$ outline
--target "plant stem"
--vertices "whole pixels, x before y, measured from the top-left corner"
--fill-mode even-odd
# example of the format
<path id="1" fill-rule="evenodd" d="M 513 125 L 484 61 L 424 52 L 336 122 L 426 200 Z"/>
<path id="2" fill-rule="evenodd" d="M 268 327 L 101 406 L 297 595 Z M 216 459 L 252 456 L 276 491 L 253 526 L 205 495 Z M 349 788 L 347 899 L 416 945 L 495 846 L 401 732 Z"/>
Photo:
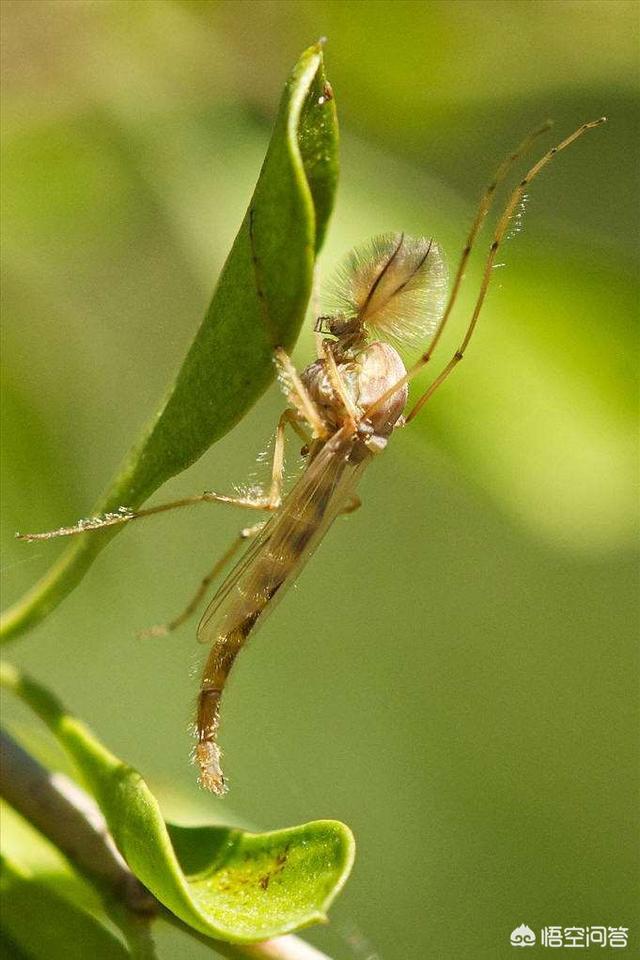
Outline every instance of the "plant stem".
<path id="1" fill-rule="evenodd" d="M 138 929 L 157 915 L 230 960 L 327 960 L 327 956 L 297 937 L 290 935 L 254 944 L 232 944 L 214 940 L 198 932 L 177 918 L 153 897 L 131 872 L 117 849 L 101 812 L 93 800 L 75 783 L 63 774 L 51 771 L 42 766 L 4 731 L 0 731 L 0 796 L 60 850 L 75 868 L 101 891 L 107 900 L 106 909 L 123 929 L 131 945 L 126 922 L 121 923 L 109 905 L 115 903 L 127 913 Z M 142 957 L 146 953 L 139 946 L 148 939 L 148 934 L 140 928 L 135 938 L 138 948 L 132 955 Z"/>
<path id="2" fill-rule="evenodd" d="M 138 914 L 152 914 L 156 912 L 156 901 L 131 872 L 115 846 L 101 812 L 90 797 L 76 784 L 62 773 L 50 771 L 43 767 L 3 730 L 0 734 L 0 795 L 58 848 L 79 872 L 106 894 L 120 901 L 131 911 Z"/>
<path id="3" fill-rule="evenodd" d="M 326 954 L 294 935 L 288 935 L 269 940 L 251 944 L 233 944 L 214 940 L 194 930 L 174 915 L 165 910 L 163 917 L 169 923 L 215 951 L 220 955 L 231 960 L 332 960 Z"/>

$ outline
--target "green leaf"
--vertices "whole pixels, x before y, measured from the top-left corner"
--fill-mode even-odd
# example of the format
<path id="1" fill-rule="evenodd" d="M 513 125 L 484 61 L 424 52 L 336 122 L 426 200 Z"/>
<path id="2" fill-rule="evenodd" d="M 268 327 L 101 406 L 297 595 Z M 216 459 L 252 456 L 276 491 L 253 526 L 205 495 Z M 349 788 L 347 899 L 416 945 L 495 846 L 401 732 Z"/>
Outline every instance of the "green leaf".
<path id="1" fill-rule="evenodd" d="M 92 513 L 106 513 L 122 506 L 137 508 L 168 479 L 187 468 L 241 419 L 270 383 L 274 375 L 273 352 L 276 345 L 290 349 L 298 336 L 312 287 L 315 256 L 323 240 L 332 207 L 337 179 L 337 125 L 334 101 L 327 93 L 321 46 L 317 44 L 303 52 L 286 85 L 263 167 L 251 203 L 218 281 L 210 307 L 161 409 Z M 116 526 L 76 538 L 49 571 L 3 618 L 0 635 L 5 642 L 44 619 L 79 582 L 97 555 L 121 528 Z"/>
<path id="2" fill-rule="evenodd" d="M 29 960 L 26 954 L 12 941 L 8 938 L 4 932 L 0 928 L 0 957 L 3 960 Z"/>
<path id="3" fill-rule="evenodd" d="M 41 881 L 28 870 L 8 858 L 0 856 L 0 894 L 2 898 L 2 910 L 0 916 L 0 927 L 4 936 L 17 949 L 7 955 L 27 956 L 32 960 L 85 960 L 88 956 L 95 960 L 123 960 L 130 954 L 121 942 L 94 917 L 56 892 L 47 884 Z"/>
<path id="4" fill-rule="evenodd" d="M 261 835 L 219 826 L 185 827 L 164 823 L 156 800 L 141 776 L 106 750 L 79 720 L 68 714 L 52 693 L 4 663 L 0 673 L 0 682 L 24 700 L 40 716 L 71 755 L 102 811 L 117 845 L 132 871 L 164 906 L 191 927 L 208 936 L 230 942 L 254 942 L 285 934 L 324 920 L 330 904 L 345 883 L 354 861 L 354 840 L 347 826 L 335 821 L 318 821 Z"/>

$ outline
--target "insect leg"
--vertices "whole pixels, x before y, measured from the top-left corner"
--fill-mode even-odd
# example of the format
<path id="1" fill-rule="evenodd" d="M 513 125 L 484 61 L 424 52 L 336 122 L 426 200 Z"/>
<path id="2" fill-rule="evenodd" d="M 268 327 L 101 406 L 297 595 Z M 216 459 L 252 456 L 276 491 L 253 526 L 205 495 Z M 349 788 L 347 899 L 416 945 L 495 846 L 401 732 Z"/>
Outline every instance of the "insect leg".
<path id="1" fill-rule="evenodd" d="M 139 639 L 156 638 L 165 636 L 179 627 L 195 612 L 211 584 L 240 549 L 245 542 L 259 532 L 263 527 L 266 520 L 249 527 L 243 528 L 235 538 L 231 545 L 218 560 L 210 572 L 203 578 L 196 591 L 182 612 L 168 623 L 156 625 L 141 631 L 137 634 Z"/>
<path id="2" fill-rule="evenodd" d="M 456 302 L 468 261 L 479 233 L 492 204 L 498 187 L 504 180 L 515 163 L 524 156 L 537 138 L 549 130 L 552 125 L 552 121 L 547 121 L 530 133 L 511 154 L 504 159 L 482 197 L 460 258 L 445 310 L 427 350 L 418 361 L 420 368 L 427 363 L 433 354 Z"/>
<path id="3" fill-rule="evenodd" d="M 307 447 L 310 442 L 310 439 L 300 424 L 296 413 L 290 409 L 286 409 L 280 416 L 276 430 L 272 463 L 272 471 L 271 482 L 268 497 L 269 509 L 276 510 L 282 503 L 282 487 L 284 472 L 284 459 L 285 427 L 289 423 Z"/>
<path id="4" fill-rule="evenodd" d="M 126 507 L 120 507 L 116 511 L 81 520 L 74 525 L 50 531 L 35 533 L 16 533 L 16 539 L 30 542 L 72 536 L 113 526 L 120 525 L 175 509 L 213 502 L 224 503 L 234 506 L 262 510 L 273 510 L 270 500 L 263 498 L 238 497 L 219 494 L 212 491 L 205 491 L 204 493 L 156 505 L 145 509 L 133 510 Z"/>
<path id="5" fill-rule="evenodd" d="M 489 250 L 477 299 L 464 336 L 457 350 L 441 372 L 417 401 L 406 417 L 406 423 L 410 422 L 420 411 L 427 401 L 463 358 L 476 326 L 492 276 L 494 262 L 499 248 L 504 238 L 511 220 L 528 186 L 542 170 L 558 153 L 566 148 L 587 131 L 602 124 L 607 118 L 600 118 L 583 124 L 573 133 L 547 152 L 527 173 L 513 191 L 498 222 Z M 409 372 L 409 378 L 429 359 L 425 354 L 426 359 Z"/>
<path id="6" fill-rule="evenodd" d="M 349 418 L 356 424 L 360 418 L 360 412 L 349 394 L 339 370 L 332 350 L 332 346 L 330 342 L 324 340 L 323 347 L 323 353 L 326 372 L 333 390 L 346 412 Z"/>
<path id="7" fill-rule="evenodd" d="M 418 400 L 405 419 L 406 424 L 415 417 L 429 398 L 447 377 L 463 357 L 476 325 L 489 285 L 497 252 L 504 238 L 511 220 L 528 186 L 548 163 L 560 152 L 589 130 L 600 125 L 606 121 L 605 117 L 583 124 L 573 133 L 550 150 L 531 168 L 512 192 L 497 225 L 486 261 L 478 297 L 464 337 L 458 349 L 443 370 Z M 376 400 L 363 415 L 367 418 L 401 387 L 415 377 L 430 360 L 435 344 L 442 330 L 444 320 L 448 315 L 453 301 L 451 297 L 435 338 L 429 349 L 403 377 Z"/>
<path id="8" fill-rule="evenodd" d="M 288 354 L 280 347 L 275 350 L 274 358 L 278 371 L 280 383 L 288 400 L 301 417 L 308 423 L 312 430 L 312 438 L 323 439 L 329 436 L 329 431 L 317 406 L 309 394 Z"/>
<path id="9" fill-rule="evenodd" d="M 216 563 L 213 568 L 202 580 L 197 590 L 183 611 L 175 618 L 166 624 L 156 625 L 141 632 L 138 637 L 159 637 L 164 636 L 181 626 L 195 611 L 210 585 L 237 552 L 246 540 L 254 536 L 264 525 L 264 521 L 249 527 L 243 528 L 228 549 Z M 288 422 L 307 445 L 311 441 L 298 422 L 293 411 L 288 409 L 282 413 L 277 426 L 272 469 L 272 477 L 269 495 L 269 501 L 275 509 L 281 503 L 281 491 L 284 467 L 284 430 Z"/>
<path id="10" fill-rule="evenodd" d="M 173 501 L 138 510 L 121 507 L 112 512 L 79 521 L 74 525 L 40 533 L 16 534 L 17 539 L 32 542 L 76 535 L 87 532 L 126 523 L 146 517 L 184 507 L 193 506 L 203 503 L 217 502 L 250 509 L 273 511 L 280 505 L 282 480 L 284 465 L 284 424 L 289 422 L 307 445 L 309 439 L 297 420 L 294 411 L 288 410 L 281 416 L 276 433 L 271 483 L 268 497 L 242 497 L 219 494 L 210 491 Z"/>

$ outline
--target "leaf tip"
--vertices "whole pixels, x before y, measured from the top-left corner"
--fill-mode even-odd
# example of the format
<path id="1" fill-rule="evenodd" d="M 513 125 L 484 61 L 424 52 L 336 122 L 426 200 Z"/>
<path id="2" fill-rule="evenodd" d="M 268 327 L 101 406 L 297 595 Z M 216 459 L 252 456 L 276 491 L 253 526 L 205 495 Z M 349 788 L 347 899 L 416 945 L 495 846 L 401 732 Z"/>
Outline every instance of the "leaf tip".
<path id="1" fill-rule="evenodd" d="M 355 860 L 356 848 L 355 838 L 350 828 L 342 822 L 337 820 L 327 819 L 314 822 L 308 825 L 314 827 L 314 832 L 321 834 L 330 839 L 334 847 L 336 862 L 339 873 L 329 899 L 325 902 L 324 906 L 328 907 L 335 897 L 341 890 L 349 877 Z"/>

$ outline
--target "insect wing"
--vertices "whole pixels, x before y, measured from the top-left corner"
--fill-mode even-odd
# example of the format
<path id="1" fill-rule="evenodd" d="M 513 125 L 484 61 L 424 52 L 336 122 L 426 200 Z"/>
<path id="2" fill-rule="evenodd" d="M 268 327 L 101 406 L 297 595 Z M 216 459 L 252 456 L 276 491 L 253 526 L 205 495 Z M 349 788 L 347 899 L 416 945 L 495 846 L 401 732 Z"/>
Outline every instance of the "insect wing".
<path id="1" fill-rule="evenodd" d="M 209 625 L 217 613 L 223 606 L 227 598 L 232 595 L 237 586 L 244 578 L 245 572 L 249 569 L 257 557 L 263 550 L 270 537 L 274 526 L 279 516 L 274 514 L 256 537 L 222 583 L 202 615 L 197 631 L 197 639 L 199 643 L 208 643 L 213 639 L 212 630 Z"/>
<path id="2" fill-rule="evenodd" d="M 295 579 L 354 489 L 362 466 L 348 463 L 347 458 L 353 441 L 347 441 L 339 445 L 327 444 L 294 486 L 278 514 L 272 518 L 217 592 L 203 616 L 198 629 L 198 642 L 211 643 L 247 620 L 262 618 L 268 607 L 270 611 L 286 589 Z"/>

